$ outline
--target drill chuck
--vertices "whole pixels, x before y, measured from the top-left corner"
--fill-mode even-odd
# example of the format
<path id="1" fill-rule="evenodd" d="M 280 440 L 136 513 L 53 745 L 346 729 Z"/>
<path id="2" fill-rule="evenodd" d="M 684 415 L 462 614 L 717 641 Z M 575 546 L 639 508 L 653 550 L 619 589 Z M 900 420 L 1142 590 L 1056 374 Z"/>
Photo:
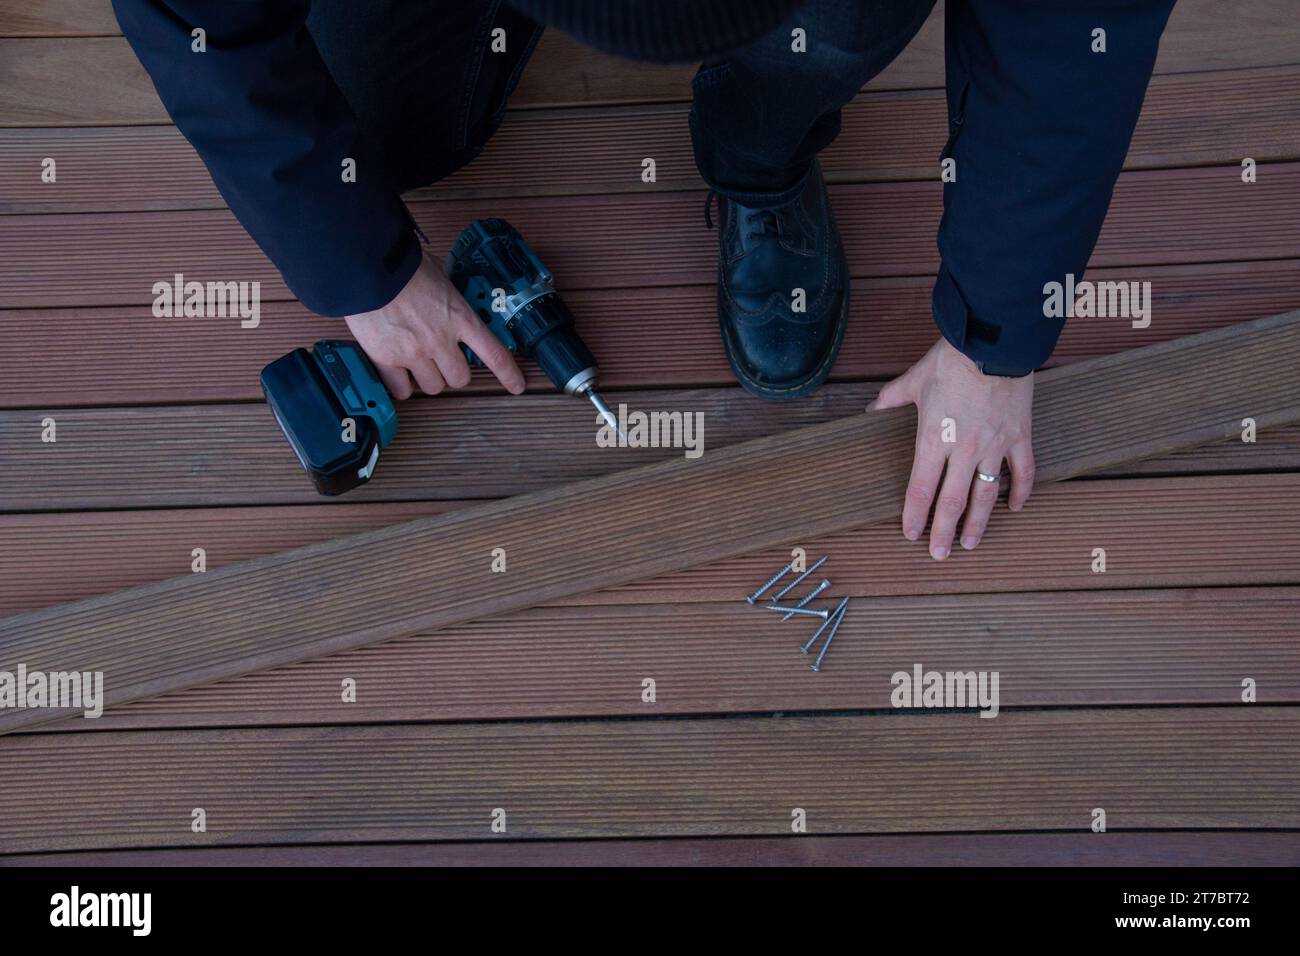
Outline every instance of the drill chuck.
<path id="1" fill-rule="evenodd" d="M 597 364 L 594 356 L 576 332 L 573 316 L 558 294 L 551 291 L 531 300 L 506 321 L 513 342 L 517 344 L 516 352 L 533 358 L 555 387 L 566 394 L 577 395 L 581 388 L 594 387 L 598 376 Z"/>

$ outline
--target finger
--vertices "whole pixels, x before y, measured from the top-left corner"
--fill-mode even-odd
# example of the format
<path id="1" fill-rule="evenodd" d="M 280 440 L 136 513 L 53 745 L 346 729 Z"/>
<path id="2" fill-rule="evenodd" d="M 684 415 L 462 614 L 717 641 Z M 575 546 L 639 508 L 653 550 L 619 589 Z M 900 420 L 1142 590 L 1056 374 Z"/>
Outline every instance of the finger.
<path id="1" fill-rule="evenodd" d="M 501 384 L 512 394 L 521 394 L 525 387 L 525 379 L 512 354 L 481 321 L 474 317 L 472 323 L 467 323 L 461 335 L 461 340 L 466 344 L 494 375 Z"/>
<path id="2" fill-rule="evenodd" d="M 962 547 L 967 550 L 975 548 L 983 536 L 999 492 L 999 480 L 1002 458 L 993 459 L 985 459 L 976 470 L 982 474 L 996 476 L 994 481 L 985 481 L 976 474 L 972 485 L 960 542 Z"/>
<path id="3" fill-rule="evenodd" d="M 446 383 L 438 368 L 432 360 L 416 359 L 411 361 L 411 373 L 423 393 L 430 396 L 440 394 L 446 387 Z"/>
<path id="4" fill-rule="evenodd" d="M 378 370 L 388 392 L 394 400 L 403 401 L 410 398 L 413 392 L 411 379 L 406 369 L 397 367 L 377 365 Z"/>
<path id="5" fill-rule="evenodd" d="M 453 388 L 462 388 L 469 384 L 471 376 L 470 369 L 462 351 L 458 346 L 453 344 L 452 346 L 438 346 L 434 348 L 432 358 L 447 385 Z"/>
<path id="6" fill-rule="evenodd" d="M 904 536 L 910 540 L 918 540 L 924 530 L 947 456 L 943 444 L 936 436 L 925 436 L 918 430 L 912 470 L 905 496 L 902 523 Z"/>
<path id="7" fill-rule="evenodd" d="M 975 469 L 973 459 L 962 457 L 955 454 L 949 457 L 945 477 L 936 501 L 930 536 L 930 555 L 937 560 L 943 560 L 949 555 L 958 522 L 966 508 L 971 492 L 971 485 Z"/>
<path id="8" fill-rule="evenodd" d="M 1008 504 L 1012 512 L 1021 510 L 1031 494 L 1034 482 L 1035 465 L 1032 444 L 1028 438 L 1010 448 L 1007 456 L 1011 477 L 1011 487 Z"/>
<path id="9" fill-rule="evenodd" d="M 876 397 L 867 407 L 868 411 L 880 410 L 902 406 L 914 403 L 915 395 L 912 385 L 911 370 L 901 376 L 887 383 L 881 388 Z"/>

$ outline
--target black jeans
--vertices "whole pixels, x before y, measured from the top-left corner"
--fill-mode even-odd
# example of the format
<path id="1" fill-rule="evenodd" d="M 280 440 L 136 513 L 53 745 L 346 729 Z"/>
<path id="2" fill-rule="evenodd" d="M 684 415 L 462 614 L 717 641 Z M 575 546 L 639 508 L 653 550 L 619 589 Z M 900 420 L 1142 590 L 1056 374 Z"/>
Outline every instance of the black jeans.
<path id="1" fill-rule="evenodd" d="M 840 132 L 841 108 L 902 51 L 928 17 L 936 0 L 810 0 L 787 23 L 750 46 L 700 68 L 693 82 L 694 102 L 689 118 L 697 165 L 704 179 L 717 191 L 745 205 L 781 204 L 797 194 L 814 159 Z M 804 52 L 795 50 L 797 28 L 803 30 Z"/>
<path id="2" fill-rule="evenodd" d="M 543 29 L 539 25 L 495 0 L 314 0 L 308 25 L 329 69 L 357 116 L 361 132 L 384 161 L 390 183 L 401 192 L 439 180 L 473 159 L 500 123 L 507 102 Z M 790 21 L 751 46 L 702 67 L 695 78 L 690 124 L 698 167 L 710 186 L 746 205 L 782 201 L 797 191 L 814 158 L 840 131 L 840 109 L 905 47 L 929 14 L 935 0 L 809 0 Z M 505 53 L 489 52 L 493 29 L 505 30 Z M 794 52 L 792 30 L 805 30 L 806 52 Z"/>
<path id="3" fill-rule="evenodd" d="M 475 158 L 501 123 L 508 100 L 542 32 L 541 25 L 495 0 L 313 0 L 307 26 L 330 72 L 355 114 L 363 138 L 383 163 L 389 184 L 400 193 L 440 180 Z M 493 31 L 504 30 L 504 52 L 492 51 Z"/>

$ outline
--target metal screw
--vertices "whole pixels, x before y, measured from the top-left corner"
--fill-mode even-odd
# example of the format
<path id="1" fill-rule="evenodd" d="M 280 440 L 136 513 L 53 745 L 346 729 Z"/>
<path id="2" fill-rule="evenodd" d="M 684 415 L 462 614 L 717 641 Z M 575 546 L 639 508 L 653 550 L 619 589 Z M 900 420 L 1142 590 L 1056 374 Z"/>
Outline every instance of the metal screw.
<path id="1" fill-rule="evenodd" d="M 786 612 L 790 614 L 798 614 L 816 616 L 825 619 L 829 617 L 829 612 L 825 610 L 815 610 L 795 608 L 773 605 L 768 605 L 765 609 L 781 612 Z"/>
<path id="2" fill-rule="evenodd" d="M 804 655 L 808 655 L 810 649 L 830 623 L 830 618 L 827 618 L 807 642 L 799 648 Z M 838 615 L 848 602 L 848 597 L 845 597 L 832 613 L 834 615 Z"/>
<path id="3" fill-rule="evenodd" d="M 822 556 L 817 562 L 798 577 L 789 585 L 781 591 L 774 595 L 772 599 L 774 603 L 779 603 L 780 599 L 787 593 L 794 588 L 818 568 L 827 560 L 828 556 Z"/>
<path id="4" fill-rule="evenodd" d="M 782 577 L 794 567 L 794 561 L 788 564 L 759 589 L 745 599 L 751 605 L 778 581 Z"/>
<path id="5" fill-rule="evenodd" d="M 804 607 L 819 594 L 827 588 L 831 586 L 830 580 L 823 579 L 819 585 L 809 594 L 799 601 L 795 606 L 796 609 Z M 785 618 L 782 618 L 783 622 L 789 619 L 791 615 L 787 614 Z"/>
<path id="6" fill-rule="evenodd" d="M 811 665 L 811 669 L 815 672 L 820 672 L 821 663 L 835 635 L 847 612 L 847 598 L 842 605 L 842 610 L 839 611 L 831 630 L 815 662 Z"/>

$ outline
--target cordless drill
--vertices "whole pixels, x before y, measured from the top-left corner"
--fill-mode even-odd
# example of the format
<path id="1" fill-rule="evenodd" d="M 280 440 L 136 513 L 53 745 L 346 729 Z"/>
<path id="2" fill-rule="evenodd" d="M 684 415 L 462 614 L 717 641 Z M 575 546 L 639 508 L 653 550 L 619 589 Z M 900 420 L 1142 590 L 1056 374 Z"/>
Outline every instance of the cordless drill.
<path id="1" fill-rule="evenodd" d="M 397 417 L 394 404 L 371 361 L 354 341 L 328 340 L 317 342 L 311 351 L 299 347 L 263 368 L 260 380 L 266 399 L 300 463 L 322 495 L 339 495 L 371 479 L 381 452 L 397 434 Z M 554 288 L 553 277 L 516 230 L 505 220 L 492 218 L 473 221 L 457 239 L 447 260 L 447 274 L 461 295 L 499 341 L 516 356 L 534 359 L 556 388 L 568 394 L 587 398 L 617 431 L 618 421 L 597 392 L 597 361 L 575 331 L 573 315 Z M 480 368 L 485 365 L 467 346 L 461 346 L 469 365 Z"/>

